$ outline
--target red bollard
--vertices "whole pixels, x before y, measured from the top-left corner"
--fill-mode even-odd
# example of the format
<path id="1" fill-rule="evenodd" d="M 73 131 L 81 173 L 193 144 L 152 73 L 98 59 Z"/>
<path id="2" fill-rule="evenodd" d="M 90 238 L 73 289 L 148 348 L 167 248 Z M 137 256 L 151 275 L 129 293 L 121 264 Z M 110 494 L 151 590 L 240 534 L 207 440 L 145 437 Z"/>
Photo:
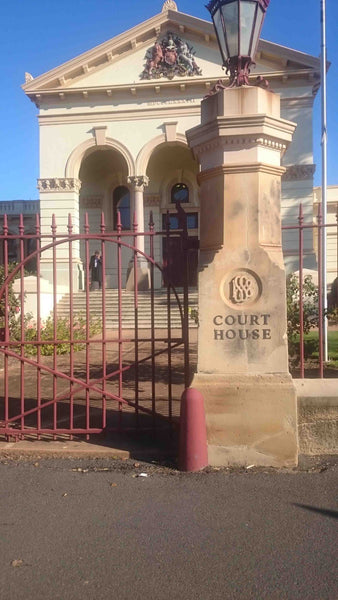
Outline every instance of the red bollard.
<path id="1" fill-rule="evenodd" d="M 181 399 L 180 424 L 179 467 L 181 471 L 199 471 L 208 465 L 208 459 L 207 440 L 204 401 L 202 394 L 196 389 L 192 388 L 187 388 L 183 393 Z"/>

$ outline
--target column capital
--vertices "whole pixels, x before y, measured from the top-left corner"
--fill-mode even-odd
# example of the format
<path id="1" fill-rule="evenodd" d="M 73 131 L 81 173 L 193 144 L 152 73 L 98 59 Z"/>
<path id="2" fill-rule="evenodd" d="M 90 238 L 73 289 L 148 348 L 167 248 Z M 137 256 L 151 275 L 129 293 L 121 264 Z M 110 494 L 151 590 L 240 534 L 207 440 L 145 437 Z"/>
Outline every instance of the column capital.
<path id="1" fill-rule="evenodd" d="M 149 183 L 149 177 L 145 175 L 141 175 L 143 176 L 129 176 L 128 179 L 128 183 L 129 183 L 134 186 L 135 191 L 143 191 L 145 187 L 147 187 Z"/>

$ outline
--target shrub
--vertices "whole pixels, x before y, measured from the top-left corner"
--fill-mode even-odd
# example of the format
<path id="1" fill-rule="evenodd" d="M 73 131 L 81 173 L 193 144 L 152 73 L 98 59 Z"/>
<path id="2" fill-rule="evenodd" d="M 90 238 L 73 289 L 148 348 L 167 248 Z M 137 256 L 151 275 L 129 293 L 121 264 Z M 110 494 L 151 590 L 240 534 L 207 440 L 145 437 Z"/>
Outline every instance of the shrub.
<path id="1" fill-rule="evenodd" d="M 189 314 L 189 318 L 194 321 L 198 326 L 199 323 L 199 312 L 197 307 L 188 307 Z"/>
<path id="2" fill-rule="evenodd" d="M 287 278 L 286 297 L 287 295 L 287 326 L 289 354 L 291 361 L 296 365 L 299 361 L 300 312 L 300 289 L 298 277 L 293 274 Z M 309 333 L 311 329 L 318 327 L 319 322 L 318 303 L 318 289 L 313 282 L 311 276 L 305 276 L 303 284 L 303 334 Z M 318 349 L 318 340 L 304 340 L 304 353 L 305 357 L 311 356 L 314 351 Z"/>
<path id="3" fill-rule="evenodd" d="M 21 336 L 20 302 L 13 290 L 13 281 L 8 285 L 8 309 L 7 313 L 9 326 L 10 340 L 20 342 Z M 68 318 L 58 318 L 56 326 L 56 338 L 59 342 L 56 346 L 56 350 L 57 354 L 66 354 L 70 352 L 70 323 Z M 51 316 L 41 323 L 40 332 L 40 340 L 46 342 L 50 341 L 51 344 L 41 344 L 41 355 L 53 355 L 54 349 L 53 338 L 54 340 L 54 321 L 52 316 Z M 85 344 L 80 342 L 85 337 L 86 329 L 86 319 L 84 315 L 79 314 L 74 316 L 73 323 L 73 335 L 74 341 L 79 341 L 73 345 L 74 351 L 78 351 L 84 348 Z M 24 337 L 25 341 L 37 341 L 37 326 L 31 314 L 28 313 L 24 315 Z M 90 317 L 89 328 L 89 333 L 90 337 L 101 332 L 102 328 L 100 319 Z M 0 301 L 0 339 L 3 338 L 3 331 L 5 327 L 5 299 L 3 295 Z M 37 355 L 37 346 L 26 344 L 25 349 L 26 355 Z M 4 266 L 0 264 L 0 289 L 5 281 L 5 273 Z M 9 263 L 8 268 L 8 275 L 12 272 L 18 263 Z M 20 352 L 20 346 L 16 345 L 11 348 L 16 352 Z M 19 271 L 17 277 L 22 276 Z"/>
<path id="4" fill-rule="evenodd" d="M 56 338 L 59 342 L 55 345 L 56 349 L 56 354 L 61 355 L 70 353 L 70 323 L 68 318 L 58 318 L 56 324 Z M 51 342 L 40 345 L 41 351 L 41 355 L 50 356 L 54 354 L 54 318 L 51 316 L 41 323 L 40 332 L 40 340 L 44 342 Z M 73 322 L 73 337 L 75 342 L 73 346 L 74 351 L 82 350 L 86 344 L 80 341 L 84 339 L 86 332 L 86 318 L 82 314 L 74 315 Z M 33 320 L 32 315 L 28 314 L 25 318 L 24 323 L 24 335 L 25 341 L 36 342 L 38 336 L 37 325 Z M 90 317 L 89 328 L 89 333 L 90 337 L 102 331 L 101 319 Z M 21 341 L 21 324 L 18 320 L 11 332 L 11 340 Z M 37 355 L 37 346 L 34 344 L 26 344 L 25 349 L 26 355 Z M 18 352 L 21 350 L 19 345 L 12 347 Z"/>
<path id="5" fill-rule="evenodd" d="M 327 318 L 328 318 L 330 324 L 335 325 L 337 325 L 338 323 L 338 307 L 336 307 L 328 310 L 327 314 Z"/>
<path id="6" fill-rule="evenodd" d="M 7 312 L 10 330 L 11 330 L 15 327 L 17 320 L 18 314 L 20 311 L 20 304 L 18 299 L 15 295 L 13 289 L 13 281 L 8 287 L 8 312 Z M 5 326 L 5 299 L 4 294 L 0 301 L 0 327 L 2 330 Z M 4 265 L 0 265 L 0 289 L 5 281 L 5 274 Z M 18 264 L 13 262 L 8 264 L 8 275 L 12 272 L 17 265 Z M 17 275 L 20 276 L 20 273 Z"/>

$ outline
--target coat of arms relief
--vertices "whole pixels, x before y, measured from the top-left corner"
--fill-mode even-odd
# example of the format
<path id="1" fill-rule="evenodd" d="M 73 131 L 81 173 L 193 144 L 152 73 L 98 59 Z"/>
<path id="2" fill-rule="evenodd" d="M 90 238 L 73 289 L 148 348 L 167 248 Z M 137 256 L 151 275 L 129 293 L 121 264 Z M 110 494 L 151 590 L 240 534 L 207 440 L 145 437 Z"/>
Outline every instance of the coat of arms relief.
<path id="1" fill-rule="evenodd" d="M 171 79 L 175 76 L 182 76 L 202 75 L 202 71 L 198 66 L 195 60 L 195 51 L 188 43 L 172 33 L 169 32 L 161 41 L 157 41 L 152 47 L 148 49 L 146 56 L 146 65 L 144 70 L 141 75 L 141 79 L 155 79 L 163 77 Z"/>

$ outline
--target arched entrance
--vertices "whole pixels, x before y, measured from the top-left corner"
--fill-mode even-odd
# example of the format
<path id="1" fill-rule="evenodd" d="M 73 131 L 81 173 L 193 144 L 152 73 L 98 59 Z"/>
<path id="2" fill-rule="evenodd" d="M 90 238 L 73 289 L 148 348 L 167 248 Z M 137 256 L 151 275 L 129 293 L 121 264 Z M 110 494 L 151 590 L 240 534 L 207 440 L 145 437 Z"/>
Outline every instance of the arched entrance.
<path id="1" fill-rule="evenodd" d="M 119 151 L 110 147 L 90 148 L 82 161 L 79 173 L 81 188 L 79 199 L 81 225 L 87 212 L 90 230 L 99 231 L 102 211 L 103 211 L 106 228 L 110 231 L 116 231 L 118 209 L 121 216 L 123 230 L 130 230 L 132 219 L 132 206 L 130 188 L 128 181 L 129 170 L 127 162 Z M 106 280 L 108 288 L 117 287 L 117 278 L 116 257 L 107 255 L 106 272 Z M 130 257 L 124 252 L 122 270 L 125 278 Z M 85 264 L 85 253 L 83 243 L 80 250 L 82 260 Z M 94 253 L 96 249 L 94 241 L 90 246 L 90 254 Z"/>
<path id="2" fill-rule="evenodd" d="M 118 213 L 120 214 L 120 218 L 121 222 L 122 230 L 131 230 L 132 225 L 131 222 L 131 213 L 130 194 L 130 190 L 125 186 L 117 186 L 113 191 L 112 195 L 113 207 L 113 229 L 116 230 L 118 221 Z"/>
<path id="3" fill-rule="evenodd" d="M 190 287 L 197 286 L 198 252 L 199 226 L 199 192 L 197 182 L 198 165 L 192 156 L 188 147 L 179 142 L 161 143 L 154 149 L 149 159 L 146 172 L 149 179 L 149 186 L 145 195 L 145 205 L 150 204 L 153 211 L 158 210 L 158 217 L 159 227 L 165 230 L 167 226 L 172 231 L 180 229 L 181 225 L 177 216 L 177 204 L 181 205 L 187 215 L 187 223 L 189 239 L 188 266 L 188 283 Z M 172 237 L 167 241 L 164 236 L 160 250 L 161 260 L 166 266 L 170 278 L 176 286 L 180 287 L 183 283 L 182 238 Z"/>

